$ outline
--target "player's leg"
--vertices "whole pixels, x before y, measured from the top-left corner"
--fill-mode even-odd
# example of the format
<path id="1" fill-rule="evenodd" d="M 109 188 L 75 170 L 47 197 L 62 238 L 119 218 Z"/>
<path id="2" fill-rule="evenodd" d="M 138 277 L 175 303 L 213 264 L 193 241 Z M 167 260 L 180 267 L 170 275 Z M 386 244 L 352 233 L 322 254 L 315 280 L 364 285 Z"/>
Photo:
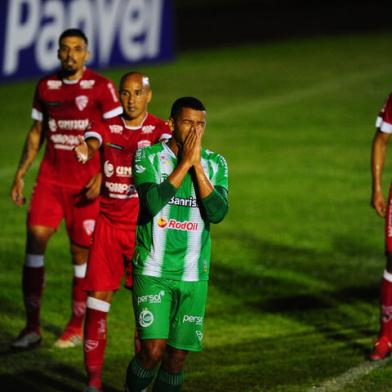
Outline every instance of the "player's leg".
<path id="1" fill-rule="evenodd" d="M 169 329 L 172 300 L 172 294 L 169 283 L 164 279 L 138 275 L 134 275 L 133 290 L 133 303 L 135 318 L 140 336 L 141 340 L 141 350 L 133 357 L 128 366 L 126 380 L 126 390 L 130 392 L 141 391 L 149 386 L 153 380 L 157 372 L 159 364 L 161 361 L 165 352 L 167 339 L 169 335 Z"/>
<path id="2" fill-rule="evenodd" d="M 385 226 L 386 259 L 386 267 L 383 273 L 383 277 L 381 281 L 380 294 L 380 327 L 379 336 L 374 346 L 373 351 L 370 356 L 370 360 L 379 360 L 385 358 L 392 351 L 392 195 L 391 188 L 390 190 L 387 209 L 386 213 Z"/>
<path id="3" fill-rule="evenodd" d="M 180 391 L 184 380 L 183 368 L 186 356 L 189 351 L 199 352 L 202 348 L 205 308 L 207 298 L 208 284 L 207 280 L 198 282 L 177 282 L 176 297 L 175 297 L 177 304 L 173 308 L 173 312 L 171 318 L 170 332 L 166 351 L 154 385 L 153 391 Z"/>
<path id="4" fill-rule="evenodd" d="M 123 251 L 121 247 L 121 231 L 106 223 L 102 217 L 98 217 L 93 239 L 93 243 L 90 250 L 87 272 L 84 284 L 84 289 L 88 290 L 87 306 L 84 330 L 84 356 L 85 366 L 88 377 L 88 390 L 94 388 L 99 391 L 102 386 L 102 374 L 104 363 L 104 357 L 107 339 L 107 319 L 112 301 L 113 293 L 119 289 L 124 272 Z"/>
<path id="5" fill-rule="evenodd" d="M 87 293 L 83 288 L 86 273 L 88 256 L 95 224 L 95 220 L 99 210 L 99 205 L 98 200 L 90 201 L 84 200 L 80 201 L 80 196 L 72 193 L 64 193 L 63 196 L 67 231 L 71 242 L 71 251 L 73 267 L 73 275 L 71 299 L 71 316 L 63 333 L 55 343 L 55 346 L 61 348 L 69 348 L 77 346 L 82 343 L 83 329 L 83 324 L 86 308 Z"/>
<path id="6" fill-rule="evenodd" d="M 27 235 L 25 261 L 23 267 L 22 289 L 26 314 L 26 326 L 12 344 L 13 348 L 28 348 L 34 346 L 41 342 L 40 319 L 41 298 L 43 293 L 45 277 L 44 256 L 49 239 L 53 235 L 63 216 L 61 204 L 58 199 L 58 193 L 56 188 L 38 182 L 34 189 L 28 212 L 27 221 Z"/>

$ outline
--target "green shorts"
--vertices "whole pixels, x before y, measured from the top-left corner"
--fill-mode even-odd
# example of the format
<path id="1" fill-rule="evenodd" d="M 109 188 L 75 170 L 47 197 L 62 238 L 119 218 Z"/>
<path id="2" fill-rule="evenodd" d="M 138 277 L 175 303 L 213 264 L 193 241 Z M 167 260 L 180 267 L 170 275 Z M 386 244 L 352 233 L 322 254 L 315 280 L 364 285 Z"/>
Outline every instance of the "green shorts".
<path id="1" fill-rule="evenodd" d="M 187 282 L 183 281 L 178 281 L 135 274 L 133 286 L 133 301 L 135 318 L 139 333 L 141 339 L 166 339 L 169 345 L 178 349 L 193 351 L 201 351 L 203 335 L 205 310 L 208 287 L 208 281 Z"/>

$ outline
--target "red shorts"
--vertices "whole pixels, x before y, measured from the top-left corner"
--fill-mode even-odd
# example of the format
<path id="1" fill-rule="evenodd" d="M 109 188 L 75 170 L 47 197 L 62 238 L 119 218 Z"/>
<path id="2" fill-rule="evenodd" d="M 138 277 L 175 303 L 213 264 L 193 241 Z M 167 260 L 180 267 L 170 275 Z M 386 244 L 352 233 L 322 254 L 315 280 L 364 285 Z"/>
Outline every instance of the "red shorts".
<path id="1" fill-rule="evenodd" d="M 96 219 L 99 212 L 99 199 L 87 200 L 81 192 L 50 184 L 38 181 L 35 186 L 32 195 L 27 217 L 27 222 L 28 226 L 39 225 L 56 229 L 64 217 L 68 235 L 72 243 L 84 247 L 90 247 Z"/>
<path id="2" fill-rule="evenodd" d="M 389 191 L 388 201 L 386 213 L 385 226 L 385 236 L 386 248 L 386 252 L 391 253 L 392 253 L 392 186 L 391 184 Z"/>
<path id="3" fill-rule="evenodd" d="M 124 272 L 126 272 L 125 287 L 132 288 L 132 257 L 134 252 L 136 233 L 136 227 L 132 230 L 127 230 L 116 228 L 108 223 L 102 215 L 98 217 L 93 239 L 93 243 L 90 250 L 86 276 L 84 285 L 84 289 L 88 291 L 115 291 L 119 289 Z"/>

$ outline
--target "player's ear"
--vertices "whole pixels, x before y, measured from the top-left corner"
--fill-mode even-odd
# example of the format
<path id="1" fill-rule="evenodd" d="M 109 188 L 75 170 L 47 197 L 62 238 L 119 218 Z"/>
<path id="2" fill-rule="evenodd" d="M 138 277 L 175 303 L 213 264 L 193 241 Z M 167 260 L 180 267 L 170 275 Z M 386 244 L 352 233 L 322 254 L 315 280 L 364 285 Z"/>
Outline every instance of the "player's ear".
<path id="1" fill-rule="evenodd" d="M 174 123 L 175 121 L 171 116 L 168 121 L 168 125 L 172 133 L 174 132 Z"/>
<path id="2" fill-rule="evenodd" d="M 89 51 L 87 51 L 85 59 L 85 63 L 86 62 L 90 59 L 91 55 L 91 52 Z"/>
<path id="3" fill-rule="evenodd" d="M 152 98 L 152 90 L 150 89 L 148 89 L 147 96 L 147 103 L 151 103 L 150 102 Z"/>

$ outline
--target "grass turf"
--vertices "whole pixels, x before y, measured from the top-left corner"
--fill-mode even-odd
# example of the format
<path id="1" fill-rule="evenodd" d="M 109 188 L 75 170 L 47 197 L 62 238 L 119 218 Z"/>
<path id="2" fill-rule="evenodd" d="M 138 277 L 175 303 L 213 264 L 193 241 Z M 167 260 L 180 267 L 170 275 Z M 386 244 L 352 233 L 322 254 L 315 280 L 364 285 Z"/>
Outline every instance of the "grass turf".
<path id="1" fill-rule="evenodd" d="M 201 354 L 192 354 L 187 358 L 185 391 L 302 391 L 311 390 L 386 391 L 392 388 L 392 371 L 388 365 L 378 367 L 367 375 L 354 376 L 334 389 L 324 384 L 353 368 L 363 365 L 378 327 L 378 285 L 383 267 L 383 223 L 369 207 L 370 186 L 369 157 L 375 117 L 392 85 L 390 33 L 338 36 L 276 42 L 262 45 L 193 52 L 180 56 L 174 63 L 139 68 L 150 74 L 154 92 L 151 112 L 166 118 L 172 102 L 181 95 L 194 95 L 201 98 L 209 110 L 205 145 L 227 157 L 230 171 L 230 212 L 225 221 L 213 229 L 213 252 L 204 349 Z M 47 278 L 42 310 L 43 344 L 38 350 L 16 353 L 8 349 L 9 342 L 25 324 L 20 285 L 25 240 L 24 227 L 26 208 L 18 209 L 9 202 L 9 189 L 30 120 L 29 113 L 35 81 L 0 86 L 1 143 L 0 148 L 0 261 L 1 265 L 0 284 L 0 382 L 3 391 L 81 391 L 85 382 L 82 349 L 64 350 L 53 349 L 53 343 L 68 319 L 72 269 L 70 264 L 67 240 L 63 226 L 51 241 L 46 256 Z M 109 318 L 109 337 L 104 374 L 105 392 L 122 390 L 125 370 L 132 353 L 133 318 L 129 293 L 122 288 L 115 297 Z M 26 180 L 26 192 L 29 197 L 38 167 L 35 163 Z M 103 72 L 117 82 L 125 68 Z M 388 159 L 385 170 L 385 190 L 392 167 Z"/>

